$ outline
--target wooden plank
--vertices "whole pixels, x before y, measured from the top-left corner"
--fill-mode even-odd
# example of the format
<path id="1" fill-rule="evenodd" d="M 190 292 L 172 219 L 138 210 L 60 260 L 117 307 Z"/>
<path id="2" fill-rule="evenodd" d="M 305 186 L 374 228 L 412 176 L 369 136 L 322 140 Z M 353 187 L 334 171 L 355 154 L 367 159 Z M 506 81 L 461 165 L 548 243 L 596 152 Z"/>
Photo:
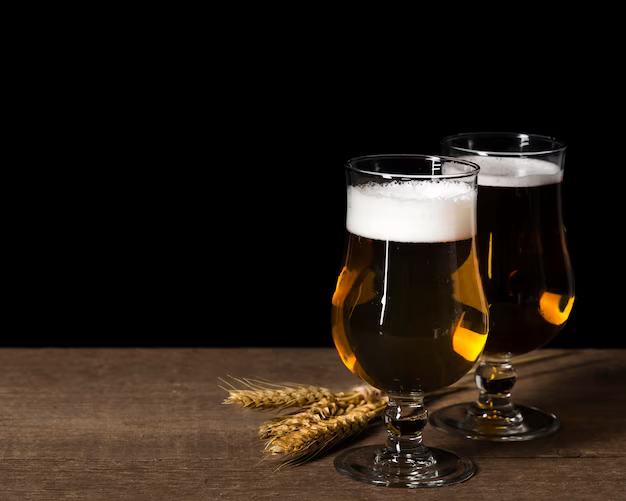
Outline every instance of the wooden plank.
<path id="1" fill-rule="evenodd" d="M 269 499 L 381 499 L 408 499 L 417 493 L 362 485 L 336 473 L 332 461 L 336 452 L 307 465 L 275 473 L 271 463 L 260 462 L 262 444 L 256 437 L 259 423 L 274 415 L 274 411 L 254 412 L 220 404 L 226 393 L 218 387 L 218 377 L 230 374 L 323 385 L 335 390 L 345 390 L 360 383 L 342 364 L 333 349 L 0 349 L 0 494 L 0 499 Z M 621 350 L 585 350 L 573 352 L 553 351 L 558 357 L 519 366 L 515 395 L 518 402 L 538 406 L 556 413 L 564 425 L 553 437 L 519 444 L 474 443 L 426 428 L 425 443 L 470 456 L 479 468 L 477 475 L 460 486 L 419 491 L 421 499 L 471 499 L 487 495 L 504 496 L 508 491 L 513 499 L 533 499 L 540 495 L 558 499 L 618 499 L 626 482 L 626 352 Z M 472 388 L 440 397 L 429 404 L 429 410 L 475 397 Z M 382 426 L 374 425 L 349 446 L 382 443 L 385 435 Z"/>
<path id="2" fill-rule="evenodd" d="M 329 458 L 321 461 L 319 467 L 293 469 L 274 474 L 265 466 L 253 468 L 242 458 L 231 457 L 220 463 L 207 459 L 185 460 L 145 460 L 125 461 L 101 460 L 0 460 L 0 498 L 7 501 L 66 499 L 114 500 L 227 500 L 266 499 L 305 500 L 334 499 L 350 500 L 409 499 L 476 499 L 483 496 L 506 497 L 517 500 L 544 498 L 555 499 L 623 499 L 625 459 L 594 458 L 558 459 L 527 458 L 523 459 L 482 458 L 474 460 L 479 472 L 467 482 L 455 486 L 414 491 L 384 488 L 360 483 L 336 473 Z"/>

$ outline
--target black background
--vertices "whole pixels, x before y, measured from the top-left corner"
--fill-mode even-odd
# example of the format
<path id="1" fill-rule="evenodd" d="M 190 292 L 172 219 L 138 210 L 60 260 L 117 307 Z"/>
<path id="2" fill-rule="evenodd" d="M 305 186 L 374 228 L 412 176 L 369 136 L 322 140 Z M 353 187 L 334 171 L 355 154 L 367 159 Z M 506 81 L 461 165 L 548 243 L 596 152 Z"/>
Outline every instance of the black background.
<path id="1" fill-rule="evenodd" d="M 62 162 L 39 178 L 39 192 L 21 205 L 30 218 L 15 241 L 17 281 L 6 308 L 16 325 L 13 335 L 3 337 L 4 346 L 331 346 L 330 303 L 343 252 L 345 211 L 344 161 L 354 156 L 381 153 L 439 153 L 439 140 L 449 134 L 474 131 L 509 131 L 551 135 L 568 143 L 562 196 L 563 212 L 576 286 L 576 300 L 570 320 L 550 347 L 623 347 L 625 338 L 621 327 L 622 277 L 623 163 L 618 156 L 621 140 L 615 120 L 619 95 L 594 79 L 554 78 L 563 68 L 532 74 L 512 86 L 517 75 L 485 80 L 470 72 L 453 75 L 439 70 L 355 67 L 346 60 L 320 70 L 319 61 L 299 64 L 289 57 L 272 66 L 259 55 L 254 65 L 233 59 L 213 67 L 208 79 L 187 68 L 178 81 L 155 86 L 142 74 L 133 90 L 88 97 L 87 114 L 98 116 L 98 126 L 90 129 L 93 119 L 72 123 L 72 141 L 64 140 L 55 158 L 82 144 L 67 166 Z M 82 118 L 83 109 L 72 116 Z"/>

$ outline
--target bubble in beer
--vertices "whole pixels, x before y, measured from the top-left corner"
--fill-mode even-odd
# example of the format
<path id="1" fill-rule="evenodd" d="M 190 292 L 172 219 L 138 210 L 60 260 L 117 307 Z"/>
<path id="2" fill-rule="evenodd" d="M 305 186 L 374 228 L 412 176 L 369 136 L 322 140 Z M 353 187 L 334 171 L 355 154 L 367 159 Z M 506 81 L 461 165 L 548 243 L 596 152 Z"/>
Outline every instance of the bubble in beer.
<path id="1" fill-rule="evenodd" d="M 476 193 L 472 185 L 461 181 L 444 180 L 437 182 L 413 180 L 409 181 L 394 181 L 380 184 L 372 183 L 348 187 L 346 229 L 351 233 L 376 240 L 419 243 L 436 242 L 451 242 L 472 238 L 475 234 L 474 216 Z"/>

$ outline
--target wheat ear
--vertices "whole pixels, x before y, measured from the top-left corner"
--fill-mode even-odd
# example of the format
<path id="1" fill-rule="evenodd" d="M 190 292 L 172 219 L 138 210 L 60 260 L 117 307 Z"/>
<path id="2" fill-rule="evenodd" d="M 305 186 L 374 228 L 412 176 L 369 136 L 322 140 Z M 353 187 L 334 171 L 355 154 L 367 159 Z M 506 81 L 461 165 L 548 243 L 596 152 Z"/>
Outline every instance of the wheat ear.
<path id="1" fill-rule="evenodd" d="M 380 391 L 370 386 L 364 385 L 356 387 L 350 392 L 346 393 L 342 392 L 334 393 L 323 387 L 310 385 L 292 384 L 279 384 L 248 378 L 237 378 L 229 376 L 232 381 L 238 384 L 238 386 L 221 378 L 218 378 L 229 387 L 219 386 L 230 394 L 222 403 L 227 404 L 239 404 L 244 407 L 260 409 L 279 409 L 291 407 L 307 407 L 322 402 L 336 402 L 337 406 L 344 408 L 352 404 L 356 405 L 363 400 L 370 402 L 379 400 L 383 395 Z"/>
<path id="2" fill-rule="evenodd" d="M 264 452 L 272 456 L 282 456 L 286 459 L 283 465 L 300 463 L 309 460 L 346 439 L 354 436 L 361 432 L 374 417 L 382 413 L 386 406 L 386 402 L 382 400 L 376 403 L 363 403 L 353 408 L 348 412 L 341 415 L 328 417 L 327 419 L 315 418 L 287 433 L 273 438 L 267 442 Z"/>
<path id="3" fill-rule="evenodd" d="M 329 390 L 323 387 L 308 385 L 281 385 L 245 378 L 239 379 L 231 376 L 232 380 L 244 388 L 239 388 L 221 378 L 219 379 L 231 388 L 221 387 L 230 394 L 222 403 L 227 404 L 239 404 L 245 407 L 260 409 L 296 407 L 303 407 L 324 399 L 334 399 L 334 394 Z"/>
<path id="4" fill-rule="evenodd" d="M 259 437 L 263 439 L 282 436 L 297 430 L 302 427 L 310 425 L 325 419 L 332 417 L 344 415 L 352 411 L 356 406 L 366 404 L 365 400 L 360 400 L 356 404 L 346 400 L 333 401 L 328 399 L 322 399 L 322 400 L 299 412 L 277 417 L 267 421 L 260 426 L 259 433 Z"/>

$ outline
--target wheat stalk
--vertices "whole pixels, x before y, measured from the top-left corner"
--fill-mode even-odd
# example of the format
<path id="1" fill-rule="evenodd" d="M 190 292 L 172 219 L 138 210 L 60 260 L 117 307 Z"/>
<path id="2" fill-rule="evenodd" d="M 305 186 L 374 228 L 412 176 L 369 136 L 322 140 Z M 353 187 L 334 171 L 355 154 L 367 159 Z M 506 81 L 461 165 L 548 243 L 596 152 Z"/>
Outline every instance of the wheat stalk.
<path id="1" fill-rule="evenodd" d="M 385 409 L 388 398 L 382 392 L 368 385 L 359 386 L 346 393 L 342 392 L 334 393 L 324 387 L 295 384 L 277 384 L 256 379 L 243 378 L 239 379 L 230 376 L 231 382 L 219 378 L 227 387 L 219 386 L 230 394 L 222 403 L 227 404 L 238 404 L 244 407 L 259 409 L 281 409 L 289 407 L 300 407 L 296 412 L 265 421 L 259 428 L 259 438 L 267 440 L 264 452 L 269 456 L 283 458 L 283 463 L 279 468 L 308 461 L 346 439 L 356 435 L 365 428 L 370 421 Z"/>

